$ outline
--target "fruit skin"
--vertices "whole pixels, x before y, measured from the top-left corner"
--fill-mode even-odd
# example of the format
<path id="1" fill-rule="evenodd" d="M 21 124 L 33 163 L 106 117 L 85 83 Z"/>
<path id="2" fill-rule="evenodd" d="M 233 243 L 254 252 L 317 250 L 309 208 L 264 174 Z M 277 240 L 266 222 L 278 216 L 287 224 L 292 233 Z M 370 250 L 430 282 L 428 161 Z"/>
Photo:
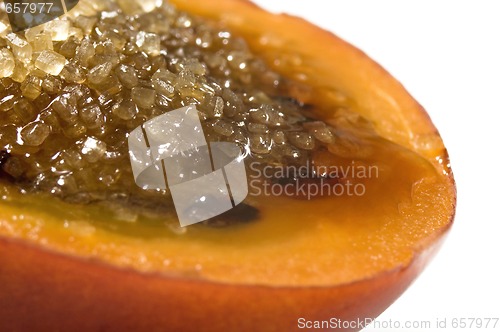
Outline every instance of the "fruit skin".
<path id="1" fill-rule="evenodd" d="M 140 273 L 136 271 L 120 269 L 94 261 L 54 253 L 19 240 L 0 238 L 0 331 L 237 331 L 298 331 L 297 321 L 302 317 L 308 320 L 327 320 L 337 318 L 347 321 L 377 316 L 391 304 L 410 284 L 437 250 L 453 221 L 454 205 L 446 214 L 447 224 L 432 234 L 416 247 L 413 260 L 407 265 L 379 274 L 367 279 L 329 287 L 275 287 L 232 285 Z M 397 81 L 360 51 L 327 32 L 297 18 L 266 13 L 249 2 L 233 0 L 174 0 L 181 7 L 205 16 L 221 19 L 244 35 L 254 37 L 249 39 L 253 47 L 268 50 L 262 54 L 270 60 L 297 53 L 302 56 L 302 63 L 286 68 L 290 77 L 304 70 L 308 75 L 305 81 L 313 86 L 318 77 L 328 77 L 351 98 L 359 103 L 358 111 L 375 122 L 377 130 L 385 137 L 411 149 L 433 161 L 438 157 L 447 162 L 446 152 L 436 130 L 425 112 Z M 319 88 L 299 97 L 303 100 L 325 97 L 329 93 Z M 454 190 L 453 176 L 450 169 L 446 167 L 445 183 Z M 424 137 L 429 144 L 415 144 L 414 137 Z M 259 46 L 263 35 L 267 36 L 266 46 Z M 276 70 L 283 69 L 284 60 L 276 64 Z M 278 34 L 282 40 L 273 40 Z M 304 40 L 308 41 L 307 46 L 300 43 Z M 356 331 L 360 328 L 353 328 L 346 331 Z"/>
<path id="2" fill-rule="evenodd" d="M 278 287 L 227 285 L 205 281 L 170 278 L 159 275 L 148 275 L 104 265 L 98 262 L 53 253 L 24 243 L 4 239 L 0 239 L 0 283 L 2 290 L 0 297 L 0 330 L 5 331 L 290 331 L 298 330 L 298 319 L 302 317 L 308 320 L 327 320 L 337 318 L 346 321 L 376 317 L 403 292 L 438 248 L 442 238 L 440 233 L 431 246 L 422 251 L 409 266 L 390 271 L 371 279 L 335 287 Z M 358 331 L 355 327 L 344 331 Z"/>

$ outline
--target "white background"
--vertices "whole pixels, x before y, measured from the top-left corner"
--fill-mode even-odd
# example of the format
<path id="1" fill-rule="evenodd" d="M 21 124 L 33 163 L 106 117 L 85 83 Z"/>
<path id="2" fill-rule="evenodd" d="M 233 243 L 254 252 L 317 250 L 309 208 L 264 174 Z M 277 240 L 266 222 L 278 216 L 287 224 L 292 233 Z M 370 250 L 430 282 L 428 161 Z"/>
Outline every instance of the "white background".
<path id="1" fill-rule="evenodd" d="M 432 328 L 425 331 L 460 331 L 451 327 L 452 318 L 473 318 L 500 317 L 500 225 L 499 206 L 500 170 L 499 166 L 500 138 L 500 1 L 404 0 L 309 0 L 305 1 L 265 0 L 253 1 L 271 11 L 295 14 L 331 31 L 360 48 L 393 74 L 427 110 L 442 136 L 450 154 L 458 190 L 458 204 L 455 224 L 440 252 L 420 277 L 379 319 L 385 321 L 432 321 Z M 438 329 L 435 325 L 436 318 L 447 319 L 447 329 Z M 467 328 L 462 331 L 494 331 L 491 329 Z M 409 331 L 403 328 L 377 331 Z M 500 331 L 500 321 L 495 330 Z"/>

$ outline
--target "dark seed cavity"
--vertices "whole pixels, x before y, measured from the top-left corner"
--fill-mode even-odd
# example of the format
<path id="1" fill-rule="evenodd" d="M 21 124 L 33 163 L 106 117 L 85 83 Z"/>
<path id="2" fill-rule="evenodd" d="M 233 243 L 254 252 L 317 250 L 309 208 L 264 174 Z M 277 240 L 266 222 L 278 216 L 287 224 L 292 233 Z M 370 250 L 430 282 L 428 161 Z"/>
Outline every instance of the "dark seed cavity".
<path id="1" fill-rule="evenodd" d="M 245 203 L 241 203 L 230 210 L 216 217 L 207 220 L 203 222 L 204 225 L 215 228 L 222 228 L 234 225 L 251 223 L 259 220 L 260 216 L 260 211 L 255 207 Z"/>

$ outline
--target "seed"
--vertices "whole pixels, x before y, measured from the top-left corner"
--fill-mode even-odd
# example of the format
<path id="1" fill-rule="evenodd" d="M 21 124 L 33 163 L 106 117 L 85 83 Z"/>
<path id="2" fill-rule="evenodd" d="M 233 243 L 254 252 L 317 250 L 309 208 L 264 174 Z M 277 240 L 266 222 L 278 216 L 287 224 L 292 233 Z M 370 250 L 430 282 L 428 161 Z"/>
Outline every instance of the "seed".
<path id="1" fill-rule="evenodd" d="M 75 123 L 77 120 L 78 112 L 76 108 L 70 103 L 68 95 L 63 95 L 54 100 L 51 106 L 59 116 L 62 120 L 68 123 Z"/>
<path id="2" fill-rule="evenodd" d="M 307 133 L 303 132 L 290 132 L 292 133 L 288 133 L 288 138 L 291 144 L 292 144 L 297 147 L 297 148 L 306 150 L 310 150 L 314 149 L 315 145 L 315 141 L 313 137 Z"/>
<path id="3" fill-rule="evenodd" d="M 36 110 L 34 106 L 28 99 L 22 97 L 17 100 L 13 106 L 13 110 L 14 112 L 21 121 L 21 123 L 25 123 L 28 121 L 33 121 L 35 116 L 36 116 Z"/>
<path id="4" fill-rule="evenodd" d="M 66 20 L 61 20 L 57 19 L 59 20 L 55 20 L 48 22 L 45 26 L 45 32 L 49 33 L 50 34 L 53 41 L 63 41 L 67 39 L 69 35 L 70 22 Z"/>
<path id="5" fill-rule="evenodd" d="M 155 90 L 153 89 L 142 87 L 134 87 L 131 92 L 132 100 L 136 103 L 138 107 L 143 108 L 149 108 L 153 106 L 155 102 L 156 94 Z"/>
<path id="6" fill-rule="evenodd" d="M 334 141 L 334 137 L 330 129 L 328 128 L 324 122 L 318 121 L 314 121 L 316 122 L 308 122 L 304 123 L 304 128 L 308 130 L 315 138 L 324 143 L 329 144 L 333 143 Z"/>
<path id="7" fill-rule="evenodd" d="M 274 126 L 282 126 L 285 122 L 284 114 L 276 110 L 275 108 L 268 104 L 264 104 L 257 109 L 250 110 L 250 115 L 253 120 L 262 124 Z"/>
<path id="8" fill-rule="evenodd" d="M 92 32 L 97 22 L 97 17 L 90 17 L 83 15 L 78 15 L 75 20 L 75 25 L 81 29 L 83 33 L 83 34 L 88 35 Z"/>
<path id="9" fill-rule="evenodd" d="M 67 126 L 63 129 L 64 135 L 68 138 L 73 139 L 77 139 L 81 138 L 86 134 L 87 130 L 87 128 L 82 124 L 77 122 Z"/>
<path id="10" fill-rule="evenodd" d="M 35 62 L 35 66 L 39 69 L 47 73 L 48 74 L 56 76 L 60 74 L 65 65 L 66 59 L 65 57 L 58 53 L 50 50 L 43 50 L 37 58 Z"/>
<path id="11" fill-rule="evenodd" d="M 44 27 L 43 25 L 39 25 L 25 30 L 25 37 L 28 42 L 31 43 L 41 34 L 44 33 Z"/>
<path id="12" fill-rule="evenodd" d="M 217 96 L 216 98 L 215 96 L 215 104 L 213 108 L 213 111 L 208 114 L 210 114 L 214 117 L 220 117 L 223 115 L 224 101 L 221 97 Z"/>
<path id="13" fill-rule="evenodd" d="M 6 22 L 0 21 L 0 37 L 3 37 L 6 33 L 8 30 L 8 26 Z"/>
<path id="14" fill-rule="evenodd" d="M 93 137 L 88 137 L 83 143 L 81 150 L 81 154 L 88 162 L 93 163 L 98 161 L 102 157 L 103 157 L 106 151 L 106 144 L 103 142 Z"/>
<path id="15" fill-rule="evenodd" d="M 113 106 L 112 110 L 113 114 L 114 114 L 123 120 L 130 120 L 135 117 L 135 116 L 139 111 L 136 106 L 133 102 L 128 100 L 125 100 L 120 103 Z"/>
<path id="16" fill-rule="evenodd" d="M 26 172 L 27 168 L 27 167 L 20 158 L 16 157 L 10 157 L 3 163 L 2 168 L 3 171 L 11 176 L 16 179 L 21 178 L 22 175 Z"/>
<path id="17" fill-rule="evenodd" d="M 89 38 L 85 38 L 77 49 L 76 52 L 76 59 L 81 65 L 86 66 L 87 66 L 90 60 L 94 57 L 95 53 L 95 49 L 93 43 Z"/>
<path id="18" fill-rule="evenodd" d="M 183 69 L 193 73 L 193 74 L 198 75 L 205 75 L 206 71 L 206 69 L 204 65 L 200 63 L 197 59 L 189 59 L 182 65 Z"/>
<path id="19" fill-rule="evenodd" d="M 16 82 L 21 83 L 25 80 L 29 73 L 28 69 L 27 69 L 25 64 L 18 60 L 15 61 L 15 66 L 14 71 L 11 76 L 12 79 Z"/>
<path id="20" fill-rule="evenodd" d="M 87 126 L 89 128 L 96 128 L 103 125 L 104 123 L 104 117 L 98 105 L 88 105 L 90 106 L 83 107 L 79 112 L 79 114 L 83 124 Z"/>
<path id="21" fill-rule="evenodd" d="M 42 85 L 43 90 L 50 94 L 55 94 L 60 92 L 61 91 L 63 82 L 62 81 L 59 77 L 49 75 L 43 80 Z"/>
<path id="22" fill-rule="evenodd" d="M 34 121 L 22 128 L 20 135 L 23 143 L 29 146 L 37 146 L 41 145 L 50 134 L 50 127 L 43 123 L 42 122 Z"/>
<path id="23" fill-rule="evenodd" d="M 0 78 L 9 77 L 13 74 L 15 66 L 15 60 L 13 54 L 7 49 L 1 49 L 0 52 Z"/>
<path id="24" fill-rule="evenodd" d="M 41 87 L 42 82 L 41 79 L 35 76 L 30 76 L 22 83 L 21 87 L 22 95 L 26 97 L 33 100 L 39 97 L 41 93 L 42 88 Z"/>
<path id="25" fill-rule="evenodd" d="M 136 44 L 139 48 L 141 50 L 147 54 L 153 56 L 159 55 L 160 53 L 160 39 L 158 35 L 157 34 L 140 31 L 137 35 L 136 40 Z"/>
<path id="26" fill-rule="evenodd" d="M 60 74 L 61 78 L 63 78 L 66 82 L 71 83 L 76 83 L 80 84 L 84 82 L 86 78 L 85 79 L 85 74 L 84 70 L 81 66 L 76 63 L 72 62 L 69 62 L 63 69 Z"/>
<path id="27" fill-rule="evenodd" d="M 90 70 L 88 75 L 87 78 L 91 83 L 98 84 L 102 83 L 108 79 L 112 69 L 112 63 L 110 62 L 105 62 L 105 63 L 98 65 L 94 67 Z"/>
<path id="28" fill-rule="evenodd" d="M 269 130 L 267 126 L 263 124 L 254 123 L 250 123 L 247 125 L 249 132 L 259 134 L 264 134 L 269 132 Z"/>
<path id="29" fill-rule="evenodd" d="M 232 135 L 234 131 L 232 125 L 229 123 L 223 120 L 219 119 L 218 121 L 217 119 L 213 125 L 214 131 L 219 134 L 224 136 L 228 136 Z"/>
<path id="30" fill-rule="evenodd" d="M 76 55 L 76 51 L 79 45 L 78 41 L 79 40 L 72 37 L 71 37 L 63 43 L 60 47 L 58 51 L 58 52 L 66 58 L 72 58 Z"/>
<path id="31" fill-rule="evenodd" d="M 80 153 L 74 150 L 70 149 L 69 149 L 62 152 L 63 157 L 66 162 L 74 169 L 80 169 L 84 167 L 85 163 Z"/>
<path id="32" fill-rule="evenodd" d="M 137 74 L 134 68 L 130 66 L 122 64 L 116 70 L 117 75 L 121 82 L 124 86 L 130 89 L 138 85 L 139 80 L 138 79 Z"/>
<path id="33" fill-rule="evenodd" d="M 250 134 L 249 137 L 250 149 L 253 153 L 260 154 L 266 154 L 270 153 L 271 148 L 272 144 L 271 140 L 268 134 Z"/>
<path id="34" fill-rule="evenodd" d="M 16 58 L 25 63 L 29 63 L 31 61 L 33 49 L 31 45 L 24 39 L 20 37 L 14 33 L 9 33 L 6 37 L 8 43 L 12 49 L 13 54 Z"/>
<path id="35" fill-rule="evenodd" d="M 283 131 L 280 131 L 278 130 L 274 132 L 272 136 L 273 142 L 277 144 L 282 144 L 286 142 L 286 137 Z"/>
<path id="36" fill-rule="evenodd" d="M 53 42 L 50 34 L 46 33 L 40 33 L 33 38 L 35 39 L 31 42 L 33 46 L 33 51 L 36 52 L 41 52 L 45 50 L 53 50 Z"/>
<path id="37" fill-rule="evenodd" d="M 175 93 L 175 91 L 174 87 L 170 84 L 160 79 L 158 79 L 153 82 L 155 88 L 158 93 L 166 97 L 173 97 Z"/>
<path id="38" fill-rule="evenodd" d="M 225 103 L 224 114 L 229 117 L 233 117 L 234 116 L 238 113 L 242 112 L 244 107 L 242 102 L 238 95 L 229 89 L 224 89 L 222 96 L 222 97 L 225 101 Z"/>

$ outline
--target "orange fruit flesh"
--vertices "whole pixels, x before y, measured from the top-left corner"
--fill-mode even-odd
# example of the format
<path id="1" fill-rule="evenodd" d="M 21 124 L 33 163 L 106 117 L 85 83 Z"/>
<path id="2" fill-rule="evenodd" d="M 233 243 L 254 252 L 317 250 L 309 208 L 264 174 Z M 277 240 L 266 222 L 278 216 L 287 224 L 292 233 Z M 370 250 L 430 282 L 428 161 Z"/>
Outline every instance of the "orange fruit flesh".
<path id="1" fill-rule="evenodd" d="M 199 278 L 228 283 L 287 285 L 331 285 L 367 278 L 379 272 L 409 263 L 413 255 L 414 246 L 445 225 L 442 218 L 428 219 L 427 209 L 445 208 L 446 201 L 427 201 L 429 196 L 442 197 L 447 195 L 445 185 L 437 181 L 437 172 L 431 165 L 412 153 L 400 154 L 402 149 L 385 142 L 375 152 L 377 157 L 371 165 L 377 166 L 378 178 L 359 180 L 367 187 L 364 196 L 315 197 L 311 200 L 286 197 L 254 197 L 252 204 L 260 210 L 261 218 L 256 222 L 219 229 L 196 226 L 188 227 L 186 234 L 176 234 L 167 228 L 163 220 L 146 220 L 143 216 L 135 223 L 113 220 L 113 215 L 107 208 L 100 206 L 77 206 L 41 195 L 24 196 L 10 193 L 10 202 L 2 202 L 2 219 L 0 231 L 2 235 L 36 243 L 46 248 L 78 256 L 97 258 L 111 264 L 151 272 L 157 272 L 191 278 Z M 316 157 L 330 159 L 330 154 Z"/>
<path id="2" fill-rule="evenodd" d="M 251 197 L 252 204 L 259 208 L 262 216 L 257 222 L 220 229 L 193 226 L 184 234 L 174 234 L 166 228 L 165 221 L 143 218 L 132 224 L 114 220 L 110 210 L 99 206 L 75 206 L 44 195 L 18 195 L 10 183 L 2 183 L 5 199 L 0 202 L 0 236 L 24 241 L 49 250 L 75 256 L 96 259 L 111 265 L 190 279 L 199 279 L 231 284 L 254 284 L 280 286 L 333 286 L 366 279 L 409 264 L 416 253 L 426 247 L 448 228 L 454 208 L 454 187 L 449 172 L 446 152 L 438 135 L 419 105 L 384 71 L 342 41 L 331 39 L 336 47 L 325 46 L 326 33 L 299 21 L 291 26 L 286 23 L 293 18 L 285 16 L 263 15 L 262 11 L 249 4 L 241 11 L 242 2 L 229 0 L 197 2 L 175 0 L 180 9 L 222 21 L 248 40 L 254 52 L 261 55 L 282 74 L 304 83 L 304 89 L 295 91 L 293 96 L 314 106 L 316 116 L 336 126 L 329 109 L 345 106 L 371 120 L 378 134 L 359 134 L 360 144 L 371 152 L 368 157 L 355 158 L 359 164 L 377 166 L 378 177 L 360 180 L 366 187 L 366 193 L 358 197 L 344 195 L 307 200 L 287 197 Z M 333 159 L 331 154 L 321 153 L 313 157 L 318 165 L 350 165 L 350 159 Z M 341 98 L 336 91 L 341 91 L 347 98 Z"/>

